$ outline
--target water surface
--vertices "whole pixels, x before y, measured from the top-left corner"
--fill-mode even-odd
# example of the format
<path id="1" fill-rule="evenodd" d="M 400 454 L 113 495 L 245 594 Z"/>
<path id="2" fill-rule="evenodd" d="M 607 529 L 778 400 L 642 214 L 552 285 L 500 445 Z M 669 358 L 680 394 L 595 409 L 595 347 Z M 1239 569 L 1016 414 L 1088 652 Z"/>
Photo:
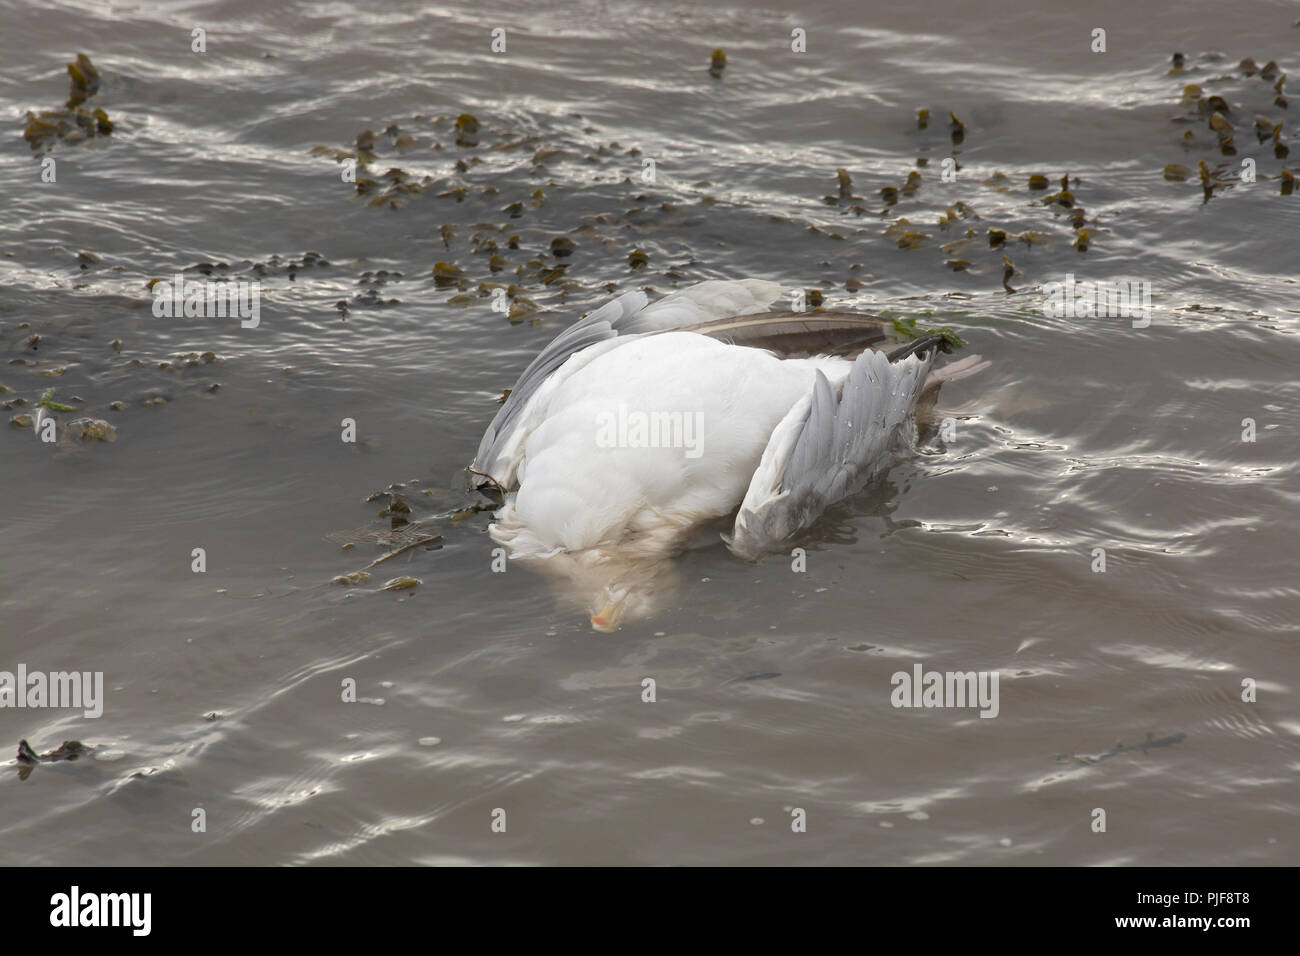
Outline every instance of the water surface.
<path id="1" fill-rule="evenodd" d="M 0 446 L 0 669 L 103 671 L 108 699 L 97 721 L 69 711 L 0 710 L 0 747 L 83 740 L 93 755 L 0 777 L 0 863 L 1280 864 L 1297 862 L 1297 561 L 1300 194 L 1282 195 L 1280 172 L 1300 165 L 1253 131 L 1262 114 L 1292 143 L 1299 100 L 1276 106 L 1272 82 L 1237 69 L 1244 57 L 1300 73 L 1293 3 L 1041 4 L 924 2 L 872 9 L 839 0 L 789 13 L 765 4 L 505 3 L 0 3 L 0 107 L 10 125 L 0 144 L 0 383 L 11 389 Z M 486 514 L 450 521 L 469 501 L 460 479 L 503 390 L 557 330 L 617 292 L 745 275 L 822 292 L 828 307 L 877 311 L 957 328 L 992 368 L 943 392 L 954 440 L 929 439 L 883 483 L 834 508 L 808 538 L 805 573 L 784 557 L 745 565 L 718 545 L 684 555 L 677 600 L 655 619 L 603 637 L 524 569 L 493 574 Z M 153 317 L 147 282 L 181 272 L 261 281 L 261 323 Z M 25 112 L 60 109 L 78 51 L 97 65 L 113 133 L 34 152 L 22 135 Z M 1000 672 L 1000 715 L 891 707 L 891 674 L 924 668 Z M 1135 278 L 1154 288 L 1150 327 L 1121 318 L 1045 317 L 1043 285 Z M 386 563 L 357 588 L 328 584 L 381 554 L 383 490 L 394 484 L 443 545 Z M 60 400 L 116 425 L 115 443 L 48 445 L 8 422 L 53 386 Z M 1227 157 L 1184 85 L 1227 100 L 1237 153 Z M 370 192 L 343 181 L 339 156 L 373 132 Z M 491 281 L 518 285 L 513 323 L 477 291 Z M 476 116 L 478 146 L 457 145 L 456 116 Z M 462 269 L 466 288 L 435 282 L 437 261 Z M 1043 204 L 1068 174 L 1074 207 Z M 378 590 L 399 573 L 424 582 L 412 591 Z M 728 54 L 721 79 L 707 72 L 714 47 Z M 556 236 L 577 243 L 569 258 L 550 254 Z M 890 206 L 880 192 L 922 178 Z M 340 441 L 342 419 L 357 421 L 358 442 Z M 807 833 L 791 832 L 792 809 L 807 811 Z M 792 30 L 806 30 L 807 53 L 790 52 Z M 1161 175 L 1171 162 L 1192 171 L 1182 183 Z M 207 53 L 191 52 L 193 28 L 206 30 Z M 1082 207 L 1087 251 L 1069 220 Z M 1217 184 L 1206 202 L 1198 161 Z"/>

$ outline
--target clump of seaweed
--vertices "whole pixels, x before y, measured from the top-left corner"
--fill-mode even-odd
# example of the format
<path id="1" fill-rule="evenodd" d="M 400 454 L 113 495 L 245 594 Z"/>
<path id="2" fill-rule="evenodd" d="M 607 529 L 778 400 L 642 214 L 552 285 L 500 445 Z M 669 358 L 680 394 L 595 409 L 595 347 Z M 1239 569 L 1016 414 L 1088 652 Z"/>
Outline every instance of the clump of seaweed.
<path id="1" fill-rule="evenodd" d="M 33 151 L 48 150 L 57 142 L 74 143 L 112 134 L 114 125 L 103 108 L 88 109 L 84 104 L 99 93 L 101 76 L 85 53 L 79 53 L 75 61 L 67 65 L 70 81 L 70 94 L 64 109 L 27 112 L 23 135 Z"/>
<path id="2" fill-rule="evenodd" d="M 456 145 L 468 148 L 478 146 L 479 120 L 471 113 L 462 113 L 455 119 L 456 139 Z"/>
<path id="3" fill-rule="evenodd" d="M 26 780 L 38 763 L 45 762 L 73 761 L 92 752 L 93 748 L 75 740 L 65 740 L 58 748 L 38 755 L 25 738 L 19 742 L 16 758 L 19 780 Z"/>
<path id="4" fill-rule="evenodd" d="M 1188 83 L 1182 86 L 1179 103 L 1183 112 L 1173 120 L 1187 126 L 1180 139 L 1185 152 L 1209 147 L 1225 157 L 1247 156 L 1236 166 L 1217 164 L 1212 167 L 1202 158 L 1196 163 L 1205 204 L 1218 192 L 1225 191 L 1241 183 L 1251 183 L 1264 174 L 1254 169 L 1266 156 L 1264 150 L 1270 144 L 1274 159 L 1283 160 L 1289 155 L 1289 145 L 1283 140 L 1283 122 L 1266 114 L 1273 108 L 1288 109 L 1288 103 L 1284 93 L 1286 75 L 1274 60 L 1269 60 L 1262 68 L 1249 56 L 1240 61 L 1233 74 L 1214 76 L 1197 83 Z M 1178 183 L 1190 180 L 1192 170 L 1184 164 L 1170 163 L 1163 166 L 1162 175 L 1167 181 Z M 1255 131 L 1255 144 L 1238 140 L 1238 135 L 1252 112 L 1256 113 L 1250 126 Z M 1205 87 L 1211 84 L 1225 86 L 1224 93 L 1209 93 Z M 1251 82 L 1241 83 L 1235 73 L 1248 80 L 1257 77 L 1265 86 Z M 1243 98 L 1241 103 L 1231 102 L 1227 96 Z M 1198 129 L 1208 131 L 1210 136 L 1196 133 Z M 1250 173 L 1243 173 L 1249 163 Z"/>
<path id="5" fill-rule="evenodd" d="M 37 403 L 36 407 L 41 408 L 47 408 L 55 411 L 68 412 L 75 411 L 75 407 L 56 402 L 52 399 L 56 389 L 52 387 L 44 392 Z"/>
<path id="6" fill-rule="evenodd" d="M 916 317 L 892 318 L 891 323 L 895 334 L 906 340 L 910 340 L 928 335 L 940 334 L 951 348 L 963 348 L 968 344 L 955 330 L 949 327 L 941 327 L 929 328 L 918 326 Z"/>
<path id="7" fill-rule="evenodd" d="M 451 263 L 440 261 L 434 264 L 432 271 L 435 285 L 440 288 L 457 287 L 463 289 L 467 287 L 467 282 L 463 270 Z"/>
<path id="8" fill-rule="evenodd" d="M 933 237 L 913 228 L 909 219 L 901 217 L 886 227 L 883 234 L 887 237 L 895 239 L 899 249 L 916 249 L 920 248 Z"/>
<path id="9" fill-rule="evenodd" d="M 373 207 L 387 206 L 391 209 L 401 209 L 408 197 L 421 193 L 437 185 L 428 177 L 417 177 L 395 165 L 380 173 L 371 169 L 381 159 L 376 151 L 380 139 L 372 130 L 366 129 L 357 135 L 352 149 L 338 149 L 322 145 L 314 146 L 309 152 L 314 156 L 328 156 L 337 162 L 354 164 L 349 174 L 345 172 L 344 181 L 353 183 L 356 194 L 367 199 L 367 204 Z M 410 135 L 402 133 L 395 124 L 390 124 L 384 134 L 393 149 L 404 152 L 416 144 Z"/>
<path id="10" fill-rule="evenodd" d="M 727 64 L 727 58 L 724 50 L 720 48 L 716 48 L 712 53 L 709 71 L 710 75 L 716 79 L 720 79 L 722 76 Z"/>
<path id="11" fill-rule="evenodd" d="M 73 420 L 67 423 L 64 430 L 65 436 L 70 435 L 79 439 L 84 442 L 96 441 L 105 442 L 113 442 L 117 440 L 117 432 L 116 427 L 104 420 L 86 417 Z"/>
<path id="12" fill-rule="evenodd" d="M 71 89 L 67 107 L 73 108 L 85 102 L 88 98 L 97 94 L 100 86 L 101 78 L 99 73 L 90 60 L 84 53 L 79 53 L 75 61 L 67 65 L 67 69 L 71 82 Z"/>
<path id="13" fill-rule="evenodd" d="M 340 300 L 334 305 L 345 317 L 348 310 L 353 307 L 362 309 L 377 308 L 399 305 L 402 301 L 395 297 L 384 299 L 380 292 L 388 283 L 401 281 L 403 273 L 382 269 L 373 271 L 367 270 L 356 280 L 356 285 L 365 287 L 355 294 L 351 300 Z"/>
<path id="14" fill-rule="evenodd" d="M 966 128 L 964 123 L 956 116 L 955 112 L 950 111 L 949 115 L 950 119 L 950 136 L 954 146 L 959 145 L 964 141 Z"/>
<path id="15" fill-rule="evenodd" d="M 838 190 L 838 195 L 825 197 L 828 204 L 835 205 L 842 201 L 857 201 L 862 198 L 853 194 L 851 176 L 847 169 L 839 167 L 836 171 Z"/>
<path id="16" fill-rule="evenodd" d="M 356 586 L 363 584 L 371 578 L 370 570 L 404 555 L 406 563 L 415 558 L 418 551 L 432 551 L 441 549 L 442 535 L 429 530 L 426 520 L 412 518 L 413 510 L 402 493 L 420 484 L 417 478 L 404 483 L 394 483 L 384 490 L 374 492 L 365 501 L 373 502 L 383 498 L 388 498 L 388 505 L 379 512 L 379 517 L 388 519 L 388 527 L 378 530 L 368 526 L 349 531 L 330 533 L 326 538 L 339 544 L 340 550 L 349 551 L 364 543 L 383 548 L 385 552 L 353 572 L 336 575 L 330 582 L 335 585 Z M 391 579 L 381 589 L 397 590 L 418 586 L 418 579 L 404 577 Z M 402 584 L 394 583 L 406 580 L 413 583 Z M 433 492 L 424 488 L 424 494 L 429 495 Z"/>
<path id="17" fill-rule="evenodd" d="M 419 586 L 422 582 L 421 580 L 410 576 L 399 576 L 389 580 L 379 589 L 385 591 L 409 590 Z"/>

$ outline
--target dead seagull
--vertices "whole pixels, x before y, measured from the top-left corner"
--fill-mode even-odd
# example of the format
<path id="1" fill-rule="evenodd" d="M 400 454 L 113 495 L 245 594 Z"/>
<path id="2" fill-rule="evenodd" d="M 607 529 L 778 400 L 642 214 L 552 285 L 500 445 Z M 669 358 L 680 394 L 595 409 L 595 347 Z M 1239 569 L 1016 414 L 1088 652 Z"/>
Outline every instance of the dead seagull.
<path id="1" fill-rule="evenodd" d="M 934 370 L 936 353 L 949 350 L 945 335 L 927 334 L 886 352 L 890 320 L 857 313 L 764 311 L 782 295 L 780 286 L 767 280 L 703 281 L 651 303 L 641 290 L 622 294 L 563 331 L 526 368 L 483 436 L 469 473 L 474 484 L 498 504 L 489 535 L 514 559 L 556 575 L 588 609 L 594 629 L 607 632 L 652 613 L 670 575 L 671 558 L 716 527 L 732 553 L 749 560 L 785 547 L 830 505 L 860 490 L 889 466 L 899 440 L 910 441 L 916 404 L 944 381 L 969 375 L 988 365 L 975 355 Z"/>

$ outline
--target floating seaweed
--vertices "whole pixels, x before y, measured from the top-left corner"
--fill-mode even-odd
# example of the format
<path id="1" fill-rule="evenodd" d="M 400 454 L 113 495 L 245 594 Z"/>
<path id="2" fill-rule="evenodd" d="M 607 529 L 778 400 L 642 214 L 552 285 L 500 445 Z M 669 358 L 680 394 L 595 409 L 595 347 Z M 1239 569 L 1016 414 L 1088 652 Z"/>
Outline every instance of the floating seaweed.
<path id="1" fill-rule="evenodd" d="M 37 407 L 42 407 L 57 411 L 68 412 L 75 411 L 75 407 L 53 401 L 53 396 L 55 392 L 55 388 L 51 387 L 44 392 L 37 403 Z"/>
<path id="2" fill-rule="evenodd" d="M 93 748 L 88 746 L 77 740 L 64 740 L 58 748 L 38 755 L 25 738 L 19 742 L 16 758 L 20 780 L 27 780 L 37 763 L 48 762 L 74 761 L 93 752 Z"/>
<path id="3" fill-rule="evenodd" d="M 384 584 L 380 590 L 387 591 L 409 590 L 419 586 L 423 583 L 420 579 L 408 576 L 400 576 L 391 579 Z"/>
<path id="4" fill-rule="evenodd" d="M 905 340 L 910 340 L 929 335 L 941 334 L 951 348 L 961 348 L 966 347 L 967 343 L 956 331 L 948 327 L 927 328 L 918 326 L 916 317 L 893 318 L 891 322 L 894 333 Z"/>
<path id="5" fill-rule="evenodd" d="M 1180 103 L 1186 113 L 1174 121 L 1198 125 L 1197 120 L 1203 121 L 1214 135 L 1213 143 L 1221 156 L 1234 157 L 1241 151 L 1254 152 L 1254 148 L 1235 139 L 1241 120 L 1234 122 L 1233 118 L 1261 105 L 1257 87 L 1247 85 L 1234 92 L 1234 97 L 1244 101 L 1235 108 L 1224 94 L 1207 95 L 1199 84 L 1187 84 L 1182 87 Z M 1260 68 L 1251 57 L 1240 60 L 1236 70 L 1247 77 L 1257 76 L 1271 85 L 1271 90 L 1275 95 L 1272 106 L 1287 107 L 1282 92 L 1286 76 L 1273 59 Z M 1285 159 L 1290 149 L 1281 137 L 1281 124 L 1257 112 L 1252 125 L 1255 135 L 1255 145 L 1260 146 L 1271 140 L 1273 154 L 1276 159 Z M 1208 202 L 1218 191 L 1232 188 L 1244 180 L 1217 168 L 1212 172 L 1203 158 L 1197 164 L 1203 195 L 1203 203 Z M 1163 176 L 1171 182 L 1182 182 L 1191 179 L 1191 170 L 1182 164 L 1170 163 L 1163 168 Z M 1185 149 L 1193 149 L 1201 143 L 1190 128 L 1183 132 L 1182 143 Z M 1214 82 L 1231 82 L 1233 77 L 1216 77 Z"/>
<path id="6" fill-rule="evenodd" d="M 436 287 L 443 288 L 459 285 L 464 279 L 464 272 L 459 267 L 447 262 L 439 261 L 431 268 Z"/>
<path id="7" fill-rule="evenodd" d="M 841 167 L 836 170 L 839 194 L 839 198 L 853 200 L 861 197 L 855 197 L 852 193 L 852 182 L 851 177 L 848 171 Z"/>
<path id="8" fill-rule="evenodd" d="M 516 324 L 540 311 L 538 304 L 531 299 L 521 295 L 513 295 L 511 299 L 511 303 L 507 315 L 510 322 Z"/>
<path id="9" fill-rule="evenodd" d="M 371 577 L 369 572 L 362 570 L 339 575 L 332 579 L 332 583 L 337 585 L 354 586 L 367 582 Z M 344 547 L 351 548 L 350 544 Z"/>
<path id="10" fill-rule="evenodd" d="M 70 95 L 63 110 L 27 111 L 23 134 L 33 151 L 51 148 L 56 141 L 72 143 L 112 134 L 114 125 L 103 108 L 88 109 L 83 104 L 99 93 L 101 82 L 100 74 L 84 53 L 79 53 L 75 61 L 67 65 L 70 81 Z"/>
<path id="11" fill-rule="evenodd" d="M 478 145 L 479 120 L 470 113 L 463 113 L 456 117 L 454 125 L 456 132 L 456 145 L 464 147 L 474 147 Z"/>
<path id="12" fill-rule="evenodd" d="M 1186 740 L 1186 733 L 1179 732 L 1163 738 L 1155 739 L 1152 733 L 1148 732 L 1144 743 L 1136 745 L 1124 745 L 1120 741 L 1106 751 L 1092 755 L 1059 753 L 1054 756 L 1056 763 L 1074 763 L 1081 766 L 1093 765 L 1120 754 L 1140 752 L 1145 755 L 1151 749 L 1177 745 Z"/>
<path id="13" fill-rule="evenodd" d="M 1002 286 L 1009 293 L 1014 293 L 1016 290 L 1010 286 L 1009 281 L 1015 274 L 1015 267 L 1013 261 L 1005 254 L 1002 258 L 1003 267 Z"/>
<path id="14" fill-rule="evenodd" d="M 103 419 L 80 418 L 70 421 L 65 427 L 65 435 L 70 434 L 86 442 L 90 441 L 113 442 L 117 440 L 117 430 L 113 425 Z"/>
<path id="15" fill-rule="evenodd" d="M 67 71 L 71 80 L 70 96 L 66 105 L 70 108 L 76 107 L 98 93 L 101 80 L 100 74 L 88 57 L 83 53 L 79 53 L 74 62 L 67 65 Z"/>
<path id="16" fill-rule="evenodd" d="M 727 58 L 724 50 L 720 48 L 716 48 L 712 53 L 709 71 L 710 75 L 716 79 L 720 79 L 722 76 L 727 64 Z"/>
<path id="17" fill-rule="evenodd" d="M 988 187 L 992 187 L 997 193 L 1008 193 L 1013 191 L 1010 178 L 1000 171 L 995 171 L 993 175 L 980 181 L 980 184 Z"/>
<path id="18" fill-rule="evenodd" d="M 950 133 L 951 139 L 954 145 L 960 145 L 964 140 L 966 125 L 957 117 L 955 113 L 950 111 L 950 121 L 951 129 Z"/>

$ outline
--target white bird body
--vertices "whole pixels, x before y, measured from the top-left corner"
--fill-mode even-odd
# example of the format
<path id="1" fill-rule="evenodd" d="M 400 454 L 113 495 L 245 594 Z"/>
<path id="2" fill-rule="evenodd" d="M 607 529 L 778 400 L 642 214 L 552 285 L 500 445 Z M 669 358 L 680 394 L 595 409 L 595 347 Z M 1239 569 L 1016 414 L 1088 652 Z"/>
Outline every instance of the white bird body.
<path id="1" fill-rule="evenodd" d="M 471 471 L 490 480 L 505 495 L 489 533 L 512 557 L 557 572 L 576 586 L 590 605 L 593 627 L 611 631 L 628 610 L 644 613 L 667 560 L 701 527 L 736 513 L 728 545 L 741 556 L 755 557 L 811 523 L 825 506 L 857 490 L 886 459 L 889 447 L 914 408 L 936 350 L 891 361 L 883 352 L 866 351 L 855 360 L 834 355 L 783 358 L 765 349 L 727 343 L 700 331 L 673 331 L 760 312 L 780 295 L 779 285 L 758 280 L 710 281 L 691 286 L 650 305 L 640 291 L 618 297 L 557 337 L 525 373 L 484 438 Z"/>
<path id="2" fill-rule="evenodd" d="M 613 546 L 666 525 L 683 528 L 733 512 L 743 498 L 774 429 L 795 403 L 812 389 L 816 366 L 842 366 L 831 370 L 841 381 L 853 363 L 840 359 L 783 361 L 762 350 L 734 347 L 692 332 L 671 332 L 614 340 L 604 353 L 565 378 L 537 409 L 540 420 L 523 441 L 518 491 L 509 496 L 496 528 L 520 526 L 513 543 L 518 555 L 541 557 L 557 551 Z M 601 421 L 618 421 L 619 408 L 650 421 L 683 422 L 680 448 L 604 446 L 598 441 Z M 689 422 L 703 426 L 692 435 Z M 644 442 L 666 436 L 645 435 Z"/>

